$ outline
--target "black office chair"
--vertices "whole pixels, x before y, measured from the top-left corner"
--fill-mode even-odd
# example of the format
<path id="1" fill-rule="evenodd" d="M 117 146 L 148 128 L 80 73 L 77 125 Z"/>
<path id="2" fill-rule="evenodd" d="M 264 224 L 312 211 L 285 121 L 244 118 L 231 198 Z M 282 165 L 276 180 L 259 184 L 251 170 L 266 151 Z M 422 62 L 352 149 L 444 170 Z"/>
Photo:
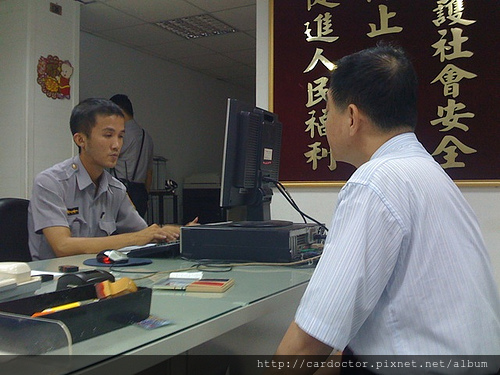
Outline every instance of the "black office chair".
<path id="1" fill-rule="evenodd" d="M 0 198 L 0 261 L 15 261 L 28 262 L 32 260 L 28 243 L 28 231 L 27 224 L 29 200 L 17 198 Z"/>

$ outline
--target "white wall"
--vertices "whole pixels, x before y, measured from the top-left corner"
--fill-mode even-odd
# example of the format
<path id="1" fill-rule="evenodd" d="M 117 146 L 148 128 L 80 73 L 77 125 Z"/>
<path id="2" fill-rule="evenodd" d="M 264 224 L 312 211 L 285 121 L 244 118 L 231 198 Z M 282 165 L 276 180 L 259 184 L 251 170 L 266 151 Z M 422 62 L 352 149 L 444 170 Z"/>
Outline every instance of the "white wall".
<path id="1" fill-rule="evenodd" d="M 227 98 L 232 97 L 255 103 L 254 93 L 206 76 L 134 50 L 105 40 L 86 33 L 81 33 L 80 64 L 80 98 L 95 97 L 103 97 L 108 98 L 117 93 L 127 94 L 131 100 L 134 108 L 134 117 L 153 137 L 155 148 L 154 153 L 167 158 L 167 178 L 176 180 L 180 184 L 187 175 L 211 172 L 220 173 L 222 165 L 222 158 L 226 105 Z"/>
<path id="2" fill-rule="evenodd" d="M 26 141 L 27 123 L 27 116 L 25 108 L 26 96 L 26 73 L 30 65 L 26 55 L 28 39 L 28 17 L 22 3 L 4 2 L 0 7 L 0 53 L 2 57 L 2 67 L 0 67 L 0 81 L 2 89 L 2 94 L 0 98 L 0 109 L 1 117 L 0 128 L 2 135 L 0 139 L 0 177 L 0 191 L 2 196 L 24 197 L 27 190 L 27 168 L 21 166 L 27 165 L 26 153 L 27 149 Z M 11 63 L 5 63 L 4 56 L 9 56 L 13 59 Z"/>
<path id="3" fill-rule="evenodd" d="M 68 123 L 69 112 L 78 100 L 78 69 L 76 68 L 71 80 L 71 98 L 55 100 L 46 96 L 37 82 L 37 65 L 40 57 L 55 56 L 62 60 L 68 60 L 75 66 L 79 58 L 79 4 L 71 0 L 62 0 L 57 3 L 63 7 L 62 15 L 57 15 L 49 11 L 51 0 L 5 0 L 0 3 L 0 85 L 2 92 L 0 99 L 0 132 L 0 197 L 30 197 L 33 177 L 42 170 L 72 155 L 73 149 Z"/>

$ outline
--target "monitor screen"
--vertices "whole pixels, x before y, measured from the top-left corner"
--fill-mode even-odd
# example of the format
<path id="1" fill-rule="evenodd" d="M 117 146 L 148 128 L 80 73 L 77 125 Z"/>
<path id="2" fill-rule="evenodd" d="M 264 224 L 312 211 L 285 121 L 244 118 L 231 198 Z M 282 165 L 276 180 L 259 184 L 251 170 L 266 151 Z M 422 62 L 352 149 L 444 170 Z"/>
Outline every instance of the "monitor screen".
<path id="1" fill-rule="evenodd" d="M 223 160 L 220 204 L 222 208 L 228 209 L 227 216 L 229 220 L 246 221 L 270 221 L 270 207 L 273 183 L 269 180 L 278 181 L 280 158 L 282 125 L 275 114 L 235 99 L 228 99 Z"/>

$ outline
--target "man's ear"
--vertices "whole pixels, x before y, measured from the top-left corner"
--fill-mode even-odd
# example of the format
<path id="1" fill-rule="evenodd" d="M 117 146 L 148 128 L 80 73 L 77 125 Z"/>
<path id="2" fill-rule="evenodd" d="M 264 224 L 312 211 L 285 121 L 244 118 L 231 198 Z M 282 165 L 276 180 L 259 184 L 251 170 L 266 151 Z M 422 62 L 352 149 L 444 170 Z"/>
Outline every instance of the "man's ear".
<path id="1" fill-rule="evenodd" d="M 83 133 L 76 133 L 73 135 L 73 139 L 76 145 L 80 148 L 81 148 L 85 145 L 86 137 Z"/>
<path id="2" fill-rule="evenodd" d="M 355 104 L 349 104 L 347 108 L 347 112 L 349 116 L 350 122 L 349 131 L 351 136 L 352 135 L 358 133 L 362 124 L 362 114 L 359 109 Z"/>

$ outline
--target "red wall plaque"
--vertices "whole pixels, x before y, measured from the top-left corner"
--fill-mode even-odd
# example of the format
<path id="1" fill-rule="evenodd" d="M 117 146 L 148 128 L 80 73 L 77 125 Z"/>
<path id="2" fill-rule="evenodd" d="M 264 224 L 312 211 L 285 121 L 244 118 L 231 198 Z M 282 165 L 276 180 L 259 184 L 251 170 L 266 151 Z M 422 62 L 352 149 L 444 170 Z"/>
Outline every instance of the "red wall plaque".
<path id="1" fill-rule="evenodd" d="M 392 41 L 403 47 L 412 58 L 419 77 L 419 121 L 416 133 L 426 148 L 455 181 L 500 183 L 500 144 L 498 91 L 500 75 L 497 46 L 500 3 L 487 0 L 462 1 L 456 0 L 412 1 L 381 0 L 274 0 L 272 4 L 273 39 L 272 54 L 272 109 L 284 124 L 280 180 L 286 182 L 330 182 L 347 180 L 354 170 L 353 166 L 331 160 L 327 140 L 322 126 L 329 72 L 327 66 L 343 56 L 374 45 L 380 41 Z"/>

